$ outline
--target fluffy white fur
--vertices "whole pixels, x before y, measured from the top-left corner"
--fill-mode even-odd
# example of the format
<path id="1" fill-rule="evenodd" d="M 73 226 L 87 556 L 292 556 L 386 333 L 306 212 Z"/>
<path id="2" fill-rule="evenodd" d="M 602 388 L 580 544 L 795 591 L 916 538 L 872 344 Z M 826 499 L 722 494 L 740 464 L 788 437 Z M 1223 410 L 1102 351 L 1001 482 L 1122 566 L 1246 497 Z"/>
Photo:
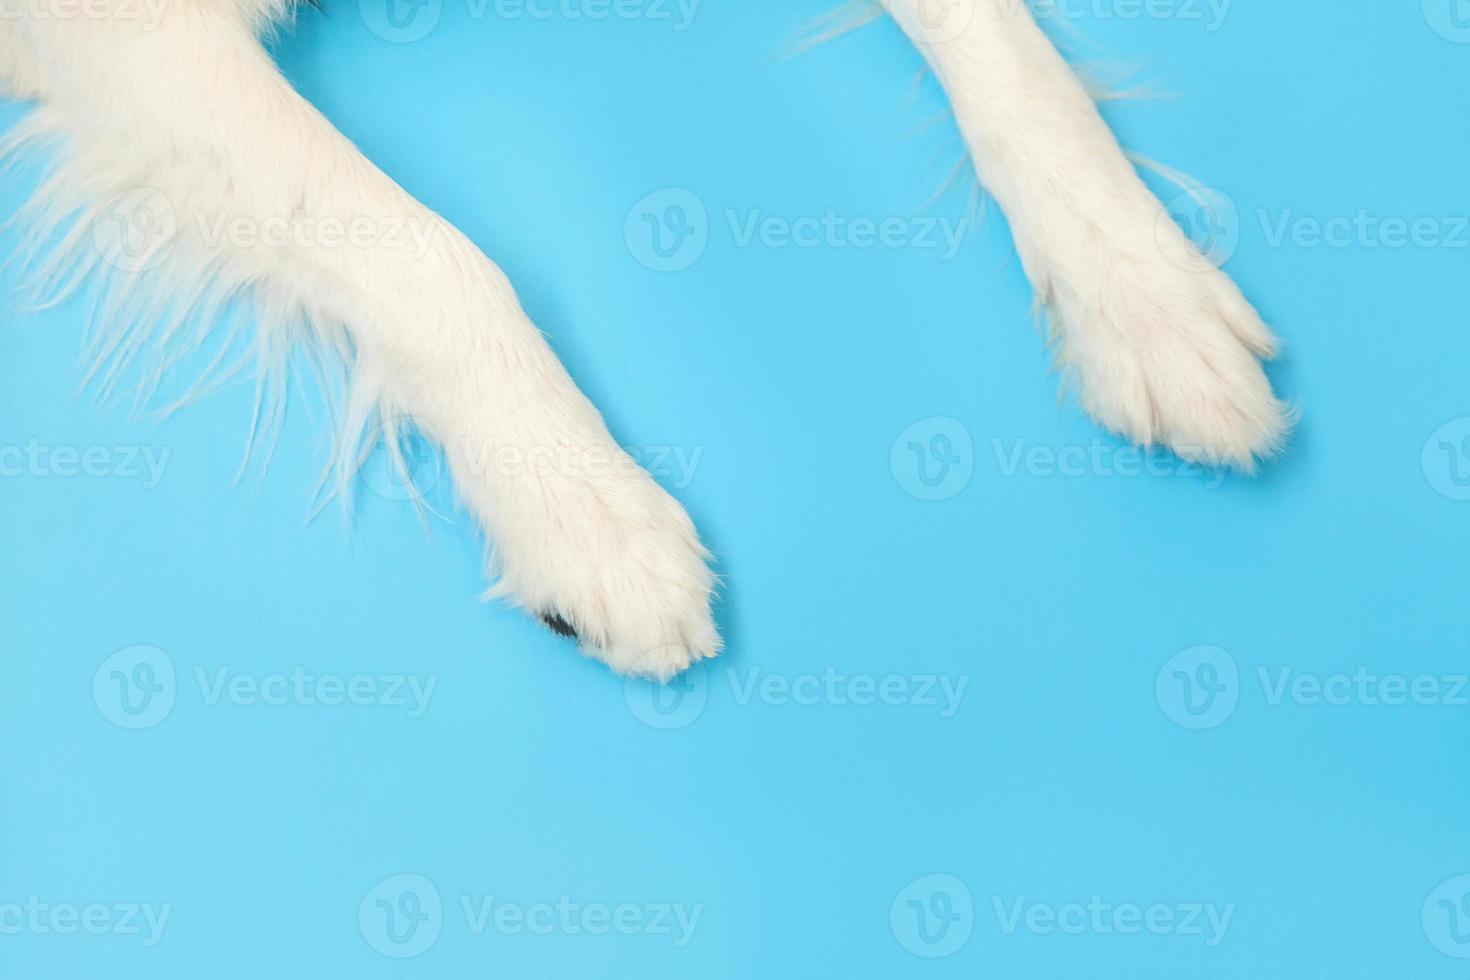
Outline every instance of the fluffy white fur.
<path id="1" fill-rule="evenodd" d="M 145 359 L 144 391 L 182 351 L 198 346 L 234 297 L 248 297 L 258 313 L 254 341 L 265 425 L 278 416 L 287 353 L 300 343 L 346 371 L 347 392 L 338 462 L 344 476 L 361 460 L 360 433 L 408 416 L 441 442 L 460 494 L 493 540 L 493 592 L 576 632 L 584 649 L 619 671 L 664 679 L 721 649 L 709 606 L 715 579 L 685 510 L 624 454 L 522 310 L 505 276 L 462 236 L 385 177 L 286 84 L 257 40 L 264 28 L 289 14 L 288 0 L 186 0 L 169 4 L 157 24 L 121 17 L 0 18 L 0 79 L 12 95 L 39 103 L 0 148 L 8 157 L 41 150 L 51 170 L 26 213 L 30 234 L 22 249 L 40 286 L 55 295 L 100 279 L 101 310 L 92 343 L 104 386 Z M 1204 262 L 1182 233 L 1159 235 L 1161 207 L 1133 172 L 1085 93 L 1019 0 L 949 0 L 943 9 L 963 19 L 962 30 L 935 29 L 929 0 L 885 0 L 943 79 L 983 180 L 1008 213 L 1027 272 L 1052 315 L 1062 361 L 1080 382 L 1084 405 L 1099 421 L 1135 440 L 1246 468 L 1281 441 L 1287 422 L 1255 358 L 1273 350 L 1271 336 L 1230 280 Z M 422 249 L 308 240 L 263 243 L 209 233 L 235 220 L 295 227 L 363 219 L 427 230 Z M 144 255 L 109 264 L 95 231 L 120 196 L 141 194 L 173 219 Z"/>
<path id="2" fill-rule="evenodd" d="M 1199 253 L 1131 166 L 1083 86 L 1038 26 L 1024 0 L 883 0 L 898 22 L 923 51 L 947 92 L 982 182 L 1006 213 L 1028 278 L 1047 313 L 1060 364 L 1077 384 L 1083 406 L 1100 424 L 1140 444 L 1163 444 L 1185 458 L 1253 470 L 1257 458 L 1276 453 L 1289 430 L 1289 413 L 1274 396 L 1257 358 L 1273 356 L 1276 345 L 1270 332 L 1233 282 Z"/>

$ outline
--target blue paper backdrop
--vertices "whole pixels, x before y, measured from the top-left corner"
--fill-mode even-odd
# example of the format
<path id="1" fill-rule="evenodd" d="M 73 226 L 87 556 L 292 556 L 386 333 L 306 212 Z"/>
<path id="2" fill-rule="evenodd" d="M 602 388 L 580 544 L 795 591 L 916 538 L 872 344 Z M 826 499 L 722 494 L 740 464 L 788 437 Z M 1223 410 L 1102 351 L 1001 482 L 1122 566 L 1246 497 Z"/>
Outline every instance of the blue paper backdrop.
<path id="1" fill-rule="evenodd" d="M 327 427 L 297 401 L 267 474 L 234 484 L 251 398 L 238 387 L 159 424 L 76 395 L 83 303 L 31 313 L 5 271 L 0 374 L 0 975 L 17 978 L 142 977 L 1464 977 L 1470 970 L 1467 559 L 1470 554 L 1470 112 L 1470 12 L 1460 0 L 1368 4 L 1094 0 L 1062 4 L 1081 55 L 1160 80 L 1161 98 L 1110 105 L 1126 144 L 1218 188 L 1235 207 L 1199 229 L 1233 252 L 1229 267 L 1287 342 L 1273 380 L 1305 413 L 1288 457 L 1254 480 L 1197 473 L 1165 457 L 1144 461 L 1058 399 L 1004 222 L 992 207 L 973 223 L 965 184 L 938 195 L 961 147 L 917 56 L 890 22 L 783 59 L 826 2 L 431 0 L 417 7 L 330 0 L 274 46 L 285 73 L 372 158 L 496 259 L 613 429 L 687 505 L 719 559 L 728 654 L 669 693 L 623 682 L 517 612 L 480 604 L 481 544 L 425 458 L 435 515 L 424 525 L 374 462 L 350 528 L 335 509 L 308 523 Z M 11 181 L 0 210 L 18 208 L 27 181 Z"/>

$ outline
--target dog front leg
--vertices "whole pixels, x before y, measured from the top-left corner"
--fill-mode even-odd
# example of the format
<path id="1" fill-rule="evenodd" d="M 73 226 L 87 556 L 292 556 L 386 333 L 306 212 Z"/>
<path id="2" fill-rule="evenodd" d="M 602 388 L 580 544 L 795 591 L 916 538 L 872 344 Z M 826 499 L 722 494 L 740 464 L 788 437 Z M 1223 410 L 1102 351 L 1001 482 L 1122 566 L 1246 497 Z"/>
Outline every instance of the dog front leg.
<path id="1" fill-rule="evenodd" d="M 157 24 L 112 17 L 12 21 L 6 40 L 23 46 L 15 58 L 38 65 L 42 105 L 24 125 L 32 135 L 59 137 L 60 148 L 40 205 L 52 214 L 76 211 L 95 223 L 119 196 L 146 199 L 153 242 L 110 258 L 113 293 L 137 299 L 145 316 L 210 295 L 249 294 L 274 315 L 263 325 L 303 319 L 319 331 L 345 330 L 353 366 L 353 416 L 372 406 L 410 416 L 442 444 L 459 492 L 493 539 L 497 594 L 509 596 L 619 671 L 666 678 L 721 647 L 710 611 L 713 576 L 686 512 L 620 449 L 523 311 L 505 277 L 468 240 L 397 187 L 288 86 L 259 44 L 251 11 L 233 4 L 200 0 L 167 5 Z M 96 242 L 84 232 L 66 240 L 82 253 Z M 93 255 L 77 259 L 80 267 L 105 265 Z"/>
<path id="2" fill-rule="evenodd" d="M 946 90 L 979 176 L 1007 215 L 1025 271 L 1048 314 L 1062 367 L 1077 381 L 1083 406 L 1099 423 L 1143 445 L 1164 444 L 1186 458 L 1249 469 L 1280 446 L 1289 428 L 1289 413 L 1275 397 L 1257 359 L 1272 356 L 1276 343 L 1256 312 L 1230 279 L 1207 260 L 1171 219 L 1129 163 L 1086 91 L 1034 20 L 1026 0 L 883 0 L 897 21 L 923 51 Z"/>

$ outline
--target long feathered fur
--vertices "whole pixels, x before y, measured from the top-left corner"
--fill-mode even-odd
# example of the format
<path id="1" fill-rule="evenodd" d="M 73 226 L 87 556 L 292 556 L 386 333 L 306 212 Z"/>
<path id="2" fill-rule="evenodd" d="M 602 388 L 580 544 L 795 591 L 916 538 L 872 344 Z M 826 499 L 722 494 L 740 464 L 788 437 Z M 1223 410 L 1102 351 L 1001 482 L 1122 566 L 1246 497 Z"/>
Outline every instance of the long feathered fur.
<path id="1" fill-rule="evenodd" d="M 324 390 L 340 392 L 330 485 L 345 493 L 375 434 L 396 454 L 406 418 L 440 442 L 462 500 L 495 541 L 492 594 L 509 597 L 619 671 L 665 678 L 721 650 L 710 607 L 715 580 L 689 517 L 617 444 L 525 315 L 503 274 L 461 234 L 394 185 L 286 84 L 261 46 L 260 35 L 290 15 L 289 0 L 195 0 L 167 6 L 159 23 L 145 28 L 119 18 L 0 20 L 0 83 L 39 104 L 0 144 L 6 167 L 37 160 L 47 174 L 16 221 L 27 231 L 18 251 L 38 302 L 54 302 L 87 288 L 94 298 L 85 377 L 104 398 L 131 382 L 135 405 L 170 410 L 235 377 L 253 375 L 257 393 L 251 443 L 269 446 L 284 414 L 290 364 L 307 363 Z M 1255 359 L 1275 350 L 1271 335 L 1232 282 L 1199 255 L 1136 175 L 1084 89 L 1020 0 L 952 0 L 940 7 L 957 20 L 936 24 L 923 0 L 883 0 L 944 85 L 979 178 L 1010 218 L 1021 260 L 1053 327 L 1060 364 L 1076 381 L 1086 410 L 1132 440 L 1247 469 L 1279 445 L 1289 422 Z M 364 218 L 408 223 L 421 232 L 415 254 L 379 241 L 262 243 L 218 236 L 235 221 L 284 225 Z M 160 406 L 155 399 L 172 369 L 202 356 L 200 382 Z M 871 3 L 835 18 L 818 31 L 818 40 L 872 19 Z M 512 450 L 520 465 L 502 466 L 500 450 Z M 132 231 L 146 232 L 146 246 L 132 248 Z"/>

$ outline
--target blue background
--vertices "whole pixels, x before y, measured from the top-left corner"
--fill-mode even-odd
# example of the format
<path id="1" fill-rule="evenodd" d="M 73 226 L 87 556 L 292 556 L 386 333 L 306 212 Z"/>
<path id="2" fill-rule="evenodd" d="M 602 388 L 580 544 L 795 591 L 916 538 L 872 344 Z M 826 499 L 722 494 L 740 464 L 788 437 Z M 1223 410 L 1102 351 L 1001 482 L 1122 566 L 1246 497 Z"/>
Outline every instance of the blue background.
<path id="1" fill-rule="evenodd" d="M 701 451 L 695 477 L 677 489 L 719 560 L 727 655 L 691 682 L 704 707 L 668 731 L 646 723 L 648 698 L 514 610 L 480 604 L 482 544 L 439 486 L 427 530 L 411 506 L 363 491 L 351 527 L 335 508 L 307 523 L 328 434 L 318 412 L 292 411 L 268 474 L 234 485 L 251 398 L 238 387 L 159 424 L 76 395 L 83 303 L 32 314 L 6 271 L 0 352 L 0 444 L 169 450 L 161 482 L 29 472 L 0 479 L 0 903 L 169 903 L 172 913 L 156 946 L 129 935 L 0 934 L 0 975 L 8 977 L 934 976 L 1053 977 L 1470 976 L 1469 947 L 1420 924 L 1431 891 L 1470 869 L 1467 705 L 1272 703 L 1257 673 L 1452 675 L 1470 670 L 1466 583 L 1470 512 L 1456 481 L 1470 457 L 1440 450 L 1436 429 L 1470 414 L 1470 247 L 1370 247 L 1274 243 L 1260 219 L 1434 218 L 1447 239 L 1470 209 L 1469 46 L 1436 33 L 1416 4 L 1233 3 L 1218 30 L 1184 16 L 1125 19 L 1107 2 L 1075 23 L 1084 56 L 1143 69 L 1170 97 L 1109 106 L 1126 145 L 1226 191 L 1242 214 L 1231 271 L 1286 340 L 1273 380 L 1305 414 L 1288 456 L 1255 479 L 1005 469 L 1009 448 L 1121 450 L 1057 393 L 1004 223 L 992 207 L 952 260 L 924 248 L 739 247 L 724 214 L 965 217 L 964 187 L 933 199 L 962 149 L 916 53 L 887 21 L 787 61 L 780 57 L 828 2 L 703 3 L 686 32 L 665 20 L 477 15 L 450 0 L 425 38 L 389 44 L 344 0 L 303 16 L 274 49 L 290 79 L 380 166 L 472 237 L 515 281 L 528 309 L 625 444 Z M 458 901 L 554 902 L 702 905 L 691 943 L 659 935 L 473 934 Z M 261 676 L 301 668 L 318 675 L 432 674 L 438 686 L 420 718 L 401 707 L 207 703 L 194 670 Z M 1234 905 L 1226 937 L 1004 932 L 993 904 L 1089 902 Z M 866 677 L 938 675 L 968 683 L 960 709 L 737 698 L 730 679 L 819 677 L 829 669 Z M 708 249 L 688 270 L 659 274 L 640 265 L 623 231 L 632 204 L 665 187 L 689 188 L 709 208 Z M 110 654 L 141 643 L 162 649 L 178 672 L 173 708 L 158 725 L 134 731 L 112 724 L 92 680 Z M 425 876 L 444 902 L 439 938 L 413 960 L 380 956 L 358 910 L 376 883 L 402 872 Z M 889 449 L 908 425 L 951 417 L 971 439 L 969 485 L 941 502 L 916 499 Z M 914 956 L 899 891 L 931 873 L 959 878 L 973 901 L 972 937 L 947 959 Z M 1171 721 L 1169 658 L 1202 644 L 1221 647 L 1238 669 L 1234 713 L 1197 731 Z"/>

